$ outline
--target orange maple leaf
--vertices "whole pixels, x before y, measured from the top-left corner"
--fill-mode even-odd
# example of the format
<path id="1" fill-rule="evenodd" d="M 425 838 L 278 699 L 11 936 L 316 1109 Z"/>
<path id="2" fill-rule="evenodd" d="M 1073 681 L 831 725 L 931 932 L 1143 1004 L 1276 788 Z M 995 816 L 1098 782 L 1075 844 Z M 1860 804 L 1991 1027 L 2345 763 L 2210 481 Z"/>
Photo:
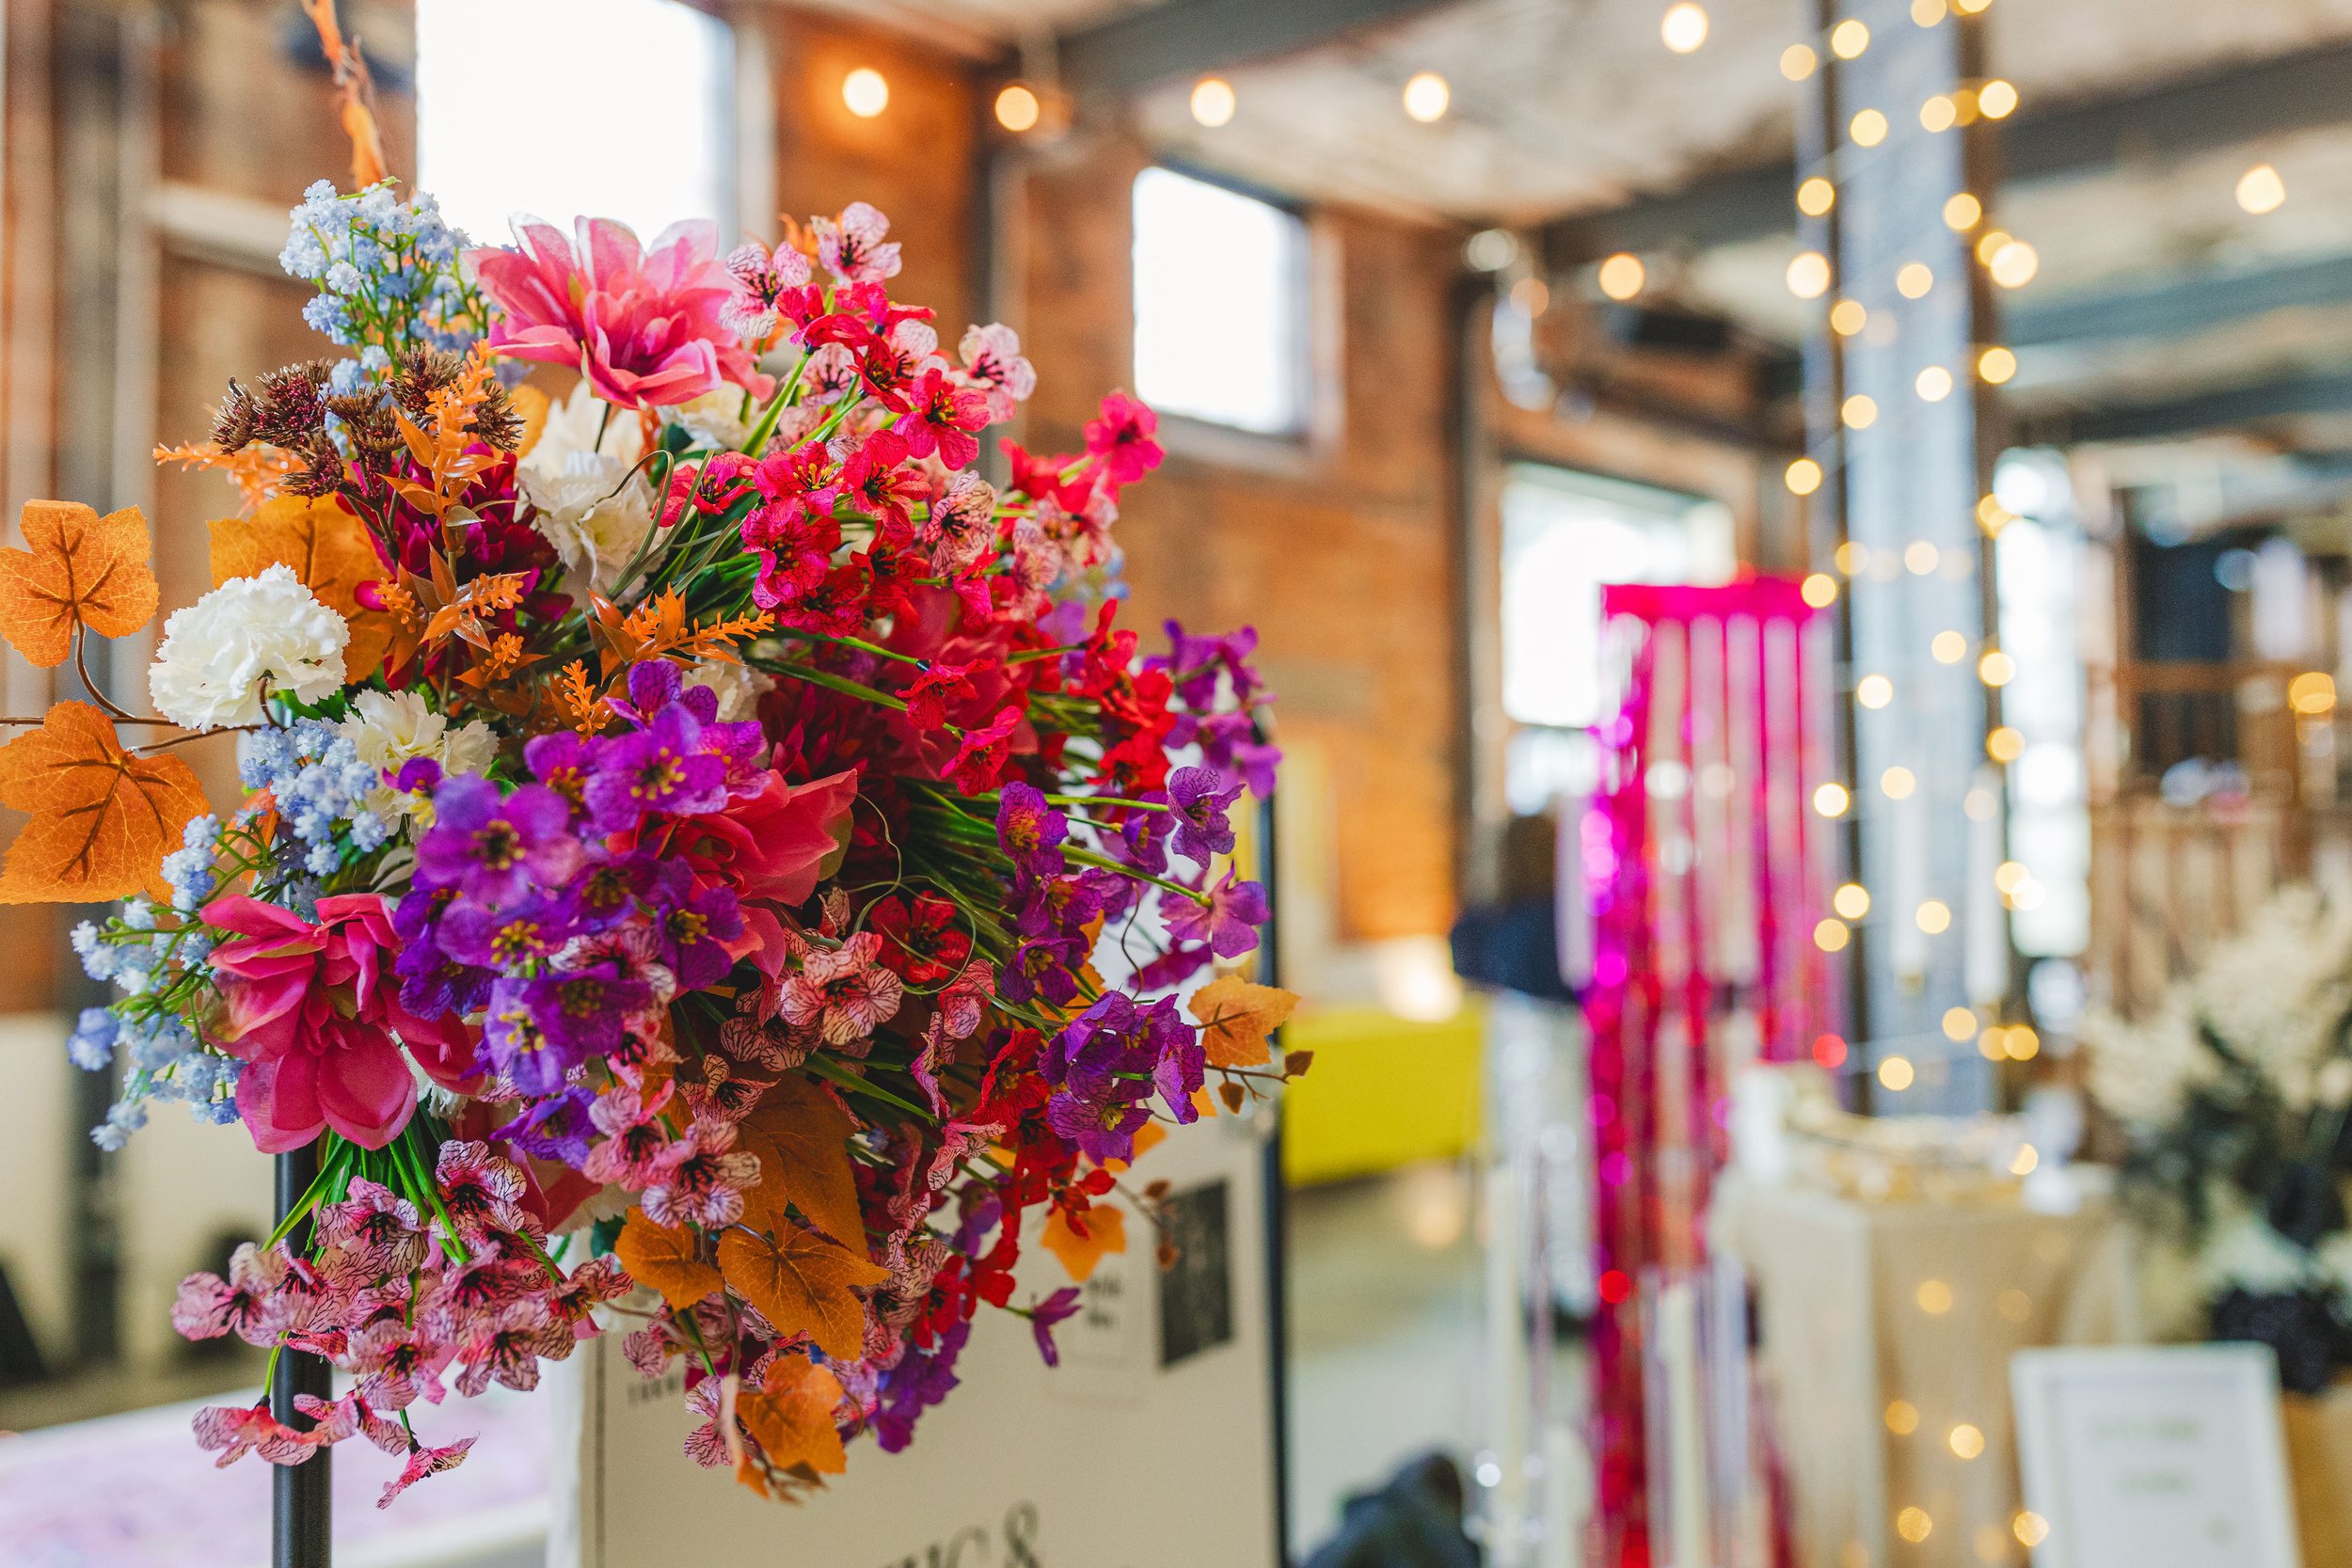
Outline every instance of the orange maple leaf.
<path id="1" fill-rule="evenodd" d="M 829 1356 L 847 1360 L 858 1355 L 865 1340 L 866 1308 L 853 1289 L 875 1285 L 889 1277 L 888 1271 L 807 1230 L 787 1225 L 773 1241 L 739 1227 L 724 1231 L 718 1247 L 719 1266 L 728 1285 L 765 1316 L 786 1339 L 804 1333 Z"/>
<path id="2" fill-rule="evenodd" d="M 764 1093 L 753 1110 L 737 1125 L 741 1148 L 757 1157 L 762 1172 L 759 1184 L 746 1190 L 746 1200 L 755 1219 L 782 1232 L 791 1227 L 784 1210 L 787 1200 L 811 1224 L 836 1241 L 863 1246 L 866 1235 L 847 1145 L 856 1130 L 850 1117 L 817 1085 L 799 1076 L 789 1076 Z"/>
<path id="3" fill-rule="evenodd" d="M 186 823 L 208 808 L 193 770 L 175 755 L 136 756 L 122 748 L 110 720 L 95 706 L 78 702 L 60 702 L 50 708 L 41 726 L 0 747 L 0 802 L 32 815 L 0 866 L 0 903 L 105 901 L 144 890 L 158 897 L 169 896 L 160 874 L 160 857 L 179 845 Z"/>
<path id="4" fill-rule="evenodd" d="M 1073 1282 L 1083 1283 L 1092 1275 L 1104 1256 L 1128 1250 L 1123 1210 L 1110 1204 L 1098 1202 L 1074 1222 L 1064 1209 L 1054 1209 L 1041 1233 L 1040 1243 L 1056 1255 Z"/>
<path id="5" fill-rule="evenodd" d="M 253 516 L 217 519 L 210 523 L 210 567 L 215 586 L 236 578 L 255 576 L 273 563 L 285 563 L 324 603 L 346 619 L 351 634 L 345 652 L 346 680 L 357 683 L 382 664 L 393 635 L 393 617 L 363 607 L 358 595 L 360 587 L 389 575 L 361 520 L 333 496 L 315 499 L 285 495 L 264 502 Z"/>
<path id="6" fill-rule="evenodd" d="M 1287 990 L 1252 983 L 1236 974 L 1227 974 L 1202 987 L 1188 1002 L 1187 1010 L 1202 1024 L 1201 1038 L 1208 1065 L 1224 1069 L 1245 1069 L 1264 1066 L 1271 1049 L 1271 1033 L 1290 1018 L 1301 998 Z"/>
<path id="7" fill-rule="evenodd" d="M 62 663 L 72 651 L 74 629 L 82 626 L 109 638 L 136 631 L 153 617 L 159 602 L 158 581 L 148 563 L 150 542 L 147 524 L 137 508 L 127 508 L 101 517 L 92 508 L 77 503 L 36 500 L 23 507 L 22 524 L 28 549 L 0 549 L 0 634 L 36 665 L 47 669 Z"/>
<path id="8" fill-rule="evenodd" d="M 737 1395 L 736 1415 L 759 1446 L 769 1465 L 779 1470 L 802 1467 L 816 1474 L 840 1474 L 847 1470 L 847 1458 L 833 1413 L 844 1395 L 838 1381 L 828 1369 L 814 1366 L 804 1354 L 780 1355 L 771 1366 L 762 1388 Z M 766 1478 L 745 1477 L 746 1484 L 757 1484 Z"/>
<path id="9" fill-rule="evenodd" d="M 641 1209 L 630 1209 L 615 1244 L 615 1254 L 633 1280 L 659 1292 L 672 1308 L 684 1311 L 719 1289 L 722 1282 L 719 1270 L 698 1257 L 696 1233 L 685 1227 L 662 1227 L 647 1219 Z"/>

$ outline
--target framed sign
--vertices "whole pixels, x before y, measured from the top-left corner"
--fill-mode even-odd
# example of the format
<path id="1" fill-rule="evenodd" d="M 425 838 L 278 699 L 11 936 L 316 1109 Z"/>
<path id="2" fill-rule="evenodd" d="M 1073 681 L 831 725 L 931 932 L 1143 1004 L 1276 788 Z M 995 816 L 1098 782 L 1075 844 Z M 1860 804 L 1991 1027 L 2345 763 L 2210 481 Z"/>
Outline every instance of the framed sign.
<path id="1" fill-rule="evenodd" d="M 1270 1568 L 1278 1561 L 1279 1474 L 1265 1200 L 1266 1145 L 1251 1119 L 1221 1116 L 1176 1131 L 1137 1163 L 1132 1180 L 1170 1182 L 1167 1237 L 1178 1250 L 1171 1268 L 1157 1266 L 1153 1227 L 1130 1210 L 1127 1251 L 1104 1257 L 1084 1287 L 1081 1311 L 1058 1328 L 1061 1367 L 1044 1368 L 1025 1321 L 983 1307 L 957 1369 L 961 1386 L 919 1421 L 912 1446 L 895 1456 L 864 1440 L 851 1446 L 849 1472 L 797 1508 L 755 1498 L 724 1471 L 699 1471 L 680 1449 L 695 1419 L 682 1408 L 680 1371 L 646 1382 L 622 1357 L 617 1332 L 592 1341 L 550 1374 L 558 1398 L 550 1568 L 626 1568 L 704 1560 L 763 1568 Z M 1019 1301 L 1067 1283 L 1051 1253 L 1025 1246 Z"/>
<path id="2" fill-rule="evenodd" d="M 2301 1568 L 2282 1441 L 2275 1359 L 2267 1347 L 2215 1344 L 2159 1348 L 2075 1348 L 2020 1351 L 2010 1365 L 2026 1500 L 2042 1527 L 2027 1522 L 2020 1536 L 2042 1535 L 2034 1546 L 2035 1568 Z"/>

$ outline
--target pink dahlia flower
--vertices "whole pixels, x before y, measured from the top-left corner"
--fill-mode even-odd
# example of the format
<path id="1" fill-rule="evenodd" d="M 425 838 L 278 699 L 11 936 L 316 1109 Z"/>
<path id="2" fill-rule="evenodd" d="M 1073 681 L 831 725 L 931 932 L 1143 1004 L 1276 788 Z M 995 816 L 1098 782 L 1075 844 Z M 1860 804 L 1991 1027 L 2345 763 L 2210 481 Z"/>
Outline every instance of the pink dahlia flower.
<path id="1" fill-rule="evenodd" d="M 215 899 L 201 911 L 205 924 L 238 934 L 215 947 L 209 958 L 222 996 L 221 1044 L 247 1065 L 238 1083 L 237 1104 L 260 1150 L 275 1153 L 307 1145 L 327 1126 L 363 1148 L 382 1148 L 400 1132 L 414 1109 L 418 1090 L 400 1040 L 437 1081 L 454 1086 L 470 1073 L 469 1032 L 455 1018 L 428 1022 L 405 1011 L 389 964 L 396 941 L 388 911 L 374 894 L 323 897 L 315 925 L 284 909 L 238 895 Z"/>
<path id="2" fill-rule="evenodd" d="M 736 283 L 717 256 L 717 226 L 707 221 L 681 222 L 662 231 L 648 251 L 629 228 L 614 220 L 580 218 L 577 223 L 578 249 L 555 228 L 535 218 L 521 221 L 518 248 L 485 247 L 467 253 L 483 286 L 503 313 L 490 333 L 492 346 L 514 357 L 578 367 L 599 397 L 620 407 L 678 406 L 731 382 L 765 398 L 772 387 L 723 317 Z"/>

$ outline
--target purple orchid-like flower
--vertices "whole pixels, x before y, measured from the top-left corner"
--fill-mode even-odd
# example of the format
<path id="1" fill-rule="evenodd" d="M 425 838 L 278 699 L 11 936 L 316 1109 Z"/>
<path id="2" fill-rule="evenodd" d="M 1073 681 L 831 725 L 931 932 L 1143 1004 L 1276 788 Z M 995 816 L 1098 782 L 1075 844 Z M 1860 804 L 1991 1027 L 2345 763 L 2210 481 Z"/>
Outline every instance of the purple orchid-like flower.
<path id="1" fill-rule="evenodd" d="M 1074 938 L 1057 936 L 1037 938 L 1022 942 L 999 971 L 998 994 L 1018 1003 L 1039 998 L 1057 1007 L 1072 999 L 1077 992 L 1076 970 L 1085 959 L 1085 943 Z"/>
<path id="2" fill-rule="evenodd" d="M 998 841 L 1023 876 L 1047 877 L 1063 869 L 1062 847 L 1069 833 L 1066 815 L 1049 805 L 1042 793 L 1031 785 L 1016 782 L 1003 785 L 996 823 Z"/>
<path id="3" fill-rule="evenodd" d="M 1128 880 L 1113 873 L 1093 870 L 1078 876 L 1047 877 L 1035 883 L 1014 915 L 1013 930 L 1024 937 L 1056 936 L 1075 937 L 1082 935 L 1089 923 L 1104 911 L 1107 884 L 1124 889 Z"/>
<path id="4" fill-rule="evenodd" d="M 744 928 L 736 891 L 716 882 L 698 889 L 686 866 L 674 862 L 660 863 L 657 893 L 656 928 L 660 940 L 663 960 L 685 989 L 697 991 L 718 982 L 734 965 L 725 943 L 740 936 Z"/>
<path id="5" fill-rule="evenodd" d="M 501 978 L 494 982 L 487 1004 L 481 1049 L 487 1068 L 508 1079 L 526 1095 L 549 1095 L 566 1086 L 566 1076 L 587 1054 L 548 1035 L 539 1021 L 528 991 L 532 982 L 516 978 Z"/>
<path id="6" fill-rule="evenodd" d="M 435 823 L 418 844 L 415 883 L 426 890 L 454 885 L 469 897 L 494 908 L 517 900 L 533 887 L 561 886 L 580 863 L 582 847 L 570 831 L 570 808 L 561 796 L 540 784 L 527 784 L 503 797 L 496 783 L 469 774 L 446 781 L 434 796 Z"/>
<path id="7" fill-rule="evenodd" d="M 560 1162 L 576 1169 L 587 1159 L 595 1129 L 588 1113 L 596 1096 L 585 1086 L 575 1086 L 537 1102 L 525 1114 L 497 1129 L 490 1136 L 535 1158 Z"/>
<path id="8" fill-rule="evenodd" d="M 652 990 L 644 981 L 624 977 L 605 966 L 551 972 L 525 982 L 520 997 L 548 1043 L 570 1064 L 619 1048 L 628 1020 L 652 1004 Z"/>
<path id="9" fill-rule="evenodd" d="M 602 832 L 614 832 L 633 829 L 645 814 L 654 812 L 689 816 L 716 812 L 726 804 L 726 763 L 701 749 L 702 726 L 681 703 L 660 708 L 646 728 L 610 739 L 596 752 L 583 795 L 594 824 Z"/>
<path id="10" fill-rule="evenodd" d="M 492 910 L 463 896 L 453 901 L 439 919 L 434 937 L 445 954 L 465 965 L 510 972 L 545 958 L 560 948 L 573 931 L 568 911 L 564 901 L 534 891 L 503 909 Z"/>
<path id="11" fill-rule="evenodd" d="M 1263 886 L 1255 881 L 1237 881 L 1231 869 L 1200 900 L 1169 898 L 1164 907 L 1168 933 L 1184 942 L 1204 942 L 1218 958 L 1235 958 L 1253 951 L 1259 944 L 1258 928 L 1267 921 L 1270 911 Z"/>
<path id="12" fill-rule="evenodd" d="M 1077 1286 L 1066 1286 L 1055 1291 L 1033 1306 L 1028 1312 L 1033 1336 L 1044 1364 L 1050 1368 L 1058 1367 L 1061 1358 L 1052 1332 L 1058 1324 L 1076 1314 L 1080 1308 L 1081 1291 Z"/>
<path id="13" fill-rule="evenodd" d="M 1206 868 L 1215 855 L 1232 852 L 1237 840 L 1226 814 L 1243 791 L 1239 783 L 1227 787 L 1219 773 L 1206 767 L 1187 767 L 1174 770 L 1168 777 L 1167 794 L 1175 823 L 1171 845 L 1177 853 Z"/>
<path id="14" fill-rule="evenodd" d="M 900 1452 L 911 1443 L 914 1426 L 924 1410 L 942 1402 L 960 1383 L 953 1370 L 970 1335 L 969 1320 L 959 1320 L 941 1332 L 936 1347 L 930 1350 L 913 1349 L 883 1375 L 881 1387 L 882 1402 L 872 1421 L 879 1446 L 886 1452 Z"/>

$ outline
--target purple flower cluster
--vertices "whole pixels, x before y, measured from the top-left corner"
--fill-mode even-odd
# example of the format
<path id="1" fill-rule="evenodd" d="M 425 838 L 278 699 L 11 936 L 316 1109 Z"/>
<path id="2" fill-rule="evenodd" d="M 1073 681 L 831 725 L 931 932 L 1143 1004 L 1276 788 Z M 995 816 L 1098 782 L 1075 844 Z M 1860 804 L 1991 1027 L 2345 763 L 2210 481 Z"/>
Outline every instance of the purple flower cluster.
<path id="1" fill-rule="evenodd" d="M 404 946 L 396 964 L 405 1001 L 429 1018 L 452 1011 L 485 1013 L 481 1067 L 529 1096 L 557 1096 L 580 1063 L 620 1051 L 632 1032 L 653 1030 L 672 996 L 712 985 L 733 967 L 729 946 L 745 929 L 734 890 L 697 878 L 688 862 L 658 853 L 659 818 L 709 815 L 755 791 L 763 778 L 761 732 L 756 722 L 720 723 L 710 689 L 683 687 L 675 665 L 659 660 L 630 670 L 628 701 L 612 704 L 636 727 L 610 737 L 549 734 L 529 742 L 524 758 L 535 781 L 508 791 L 478 775 L 437 782 L 432 826 L 419 840 L 413 889 L 394 915 Z M 584 1103 L 561 1095 L 527 1117 L 535 1153 L 584 1148 Z"/>
<path id="2" fill-rule="evenodd" d="M 1168 741 L 1172 748 L 1198 744 L 1206 766 L 1228 785 L 1245 784 L 1260 800 L 1271 796 L 1280 751 L 1261 739 L 1253 709 L 1275 700 L 1249 661 L 1258 642 L 1254 627 L 1246 626 L 1219 637 L 1203 637 L 1187 634 L 1176 620 L 1166 622 L 1171 653 L 1145 660 L 1147 668 L 1167 670 L 1174 680 L 1174 693 L 1185 711 L 1177 713 Z M 1220 685 L 1231 686 L 1232 706 L 1219 710 Z"/>
<path id="3" fill-rule="evenodd" d="M 1090 1006 L 1056 1037 L 1043 1060 L 1043 1074 L 1053 1090 L 1045 1114 L 1054 1131 L 1095 1162 L 1133 1159 L 1135 1134 L 1150 1118 L 1149 1100 L 1155 1087 L 1175 1120 L 1186 1124 L 1199 1118 L 1192 1098 L 1205 1081 L 1205 1053 L 1197 1032 L 1180 1017 L 1172 996 L 1143 1005 L 1124 993 L 1110 992 Z"/>

